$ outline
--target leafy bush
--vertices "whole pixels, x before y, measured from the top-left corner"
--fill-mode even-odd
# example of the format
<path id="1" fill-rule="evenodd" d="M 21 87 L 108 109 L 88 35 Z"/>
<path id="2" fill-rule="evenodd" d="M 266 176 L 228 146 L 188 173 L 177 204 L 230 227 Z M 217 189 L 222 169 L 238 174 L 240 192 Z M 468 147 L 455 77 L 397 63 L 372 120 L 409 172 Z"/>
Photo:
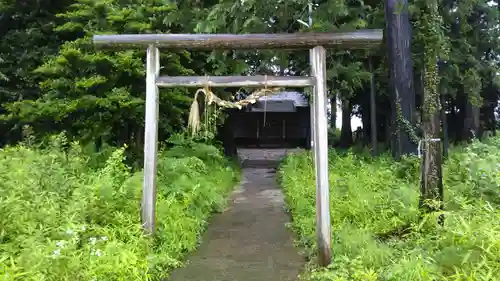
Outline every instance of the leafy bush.
<path id="1" fill-rule="evenodd" d="M 396 164 L 388 155 L 369 160 L 365 157 L 353 154 L 341 155 L 332 150 L 329 159 L 332 224 L 332 240 L 333 262 L 327 269 L 312 269 L 305 274 L 304 278 L 310 280 L 334 280 L 338 281 L 357 280 L 411 281 L 452 280 L 500 280 L 500 213 L 499 208 L 500 165 L 497 160 L 500 156 L 500 138 L 495 138 L 486 143 L 475 142 L 466 148 L 455 148 L 444 168 L 445 200 L 446 206 L 444 227 L 435 224 L 437 214 L 422 217 L 418 210 L 419 184 L 419 159 L 407 158 Z M 292 228 L 298 235 L 298 243 L 309 257 L 313 258 L 316 252 L 315 219 L 315 182 L 311 156 L 308 152 L 288 156 L 280 169 L 280 179 L 285 191 L 287 205 L 293 217 Z"/>
<path id="2" fill-rule="evenodd" d="M 331 146 L 336 146 L 339 142 L 340 138 L 340 134 L 341 134 L 340 130 L 336 128 L 334 129 L 330 127 L 328 129 L 328 144 Z"/>
<path id="3" fill-rule="evenodd" d="M 237 175 L 236 171 L 220 159 L 216 161 L 202 160 L 193 156 L 174 158 L 168 156 L 169 151 L 165 151 L 158 162 L 157 235 L 152 239 L 143 235 L 140 219 L 140 203 L 142 179 L 141 173 L 134 173 L 123 162 L 124 148 L 115 149 L 102 167 L 94 169 L 89 164 L 95 163 L 95 159 L 84 153 L 79 145 L 73 143 L 67 153 L 62 152 L 58 144 L 53 144 L 51 148 L 37 149 L 20 146 L 0 150 L 0 248 L 0 281 L 17 280 L 159 280 L 167 276 L 170 269 L 180 266 L 183 255 L 194 249 L 211 213 L 221 208 L 225 203 L 225 196 L 233 186 Z M 184 148 L 186 155 L 197 155 L 192 149 Z M 220 154 L 213 153 L 212 157 L 221 158 Z"/>
<path id="4" fill-rule="evenodd" d="M 219 149 L 213 145 L 210 145 L 203 142 L 198 142 L 189 137 L 186 136 L 186 134 L 174 134 L 169 138 L 168 142 L 173 146 L 164 153 L 164 155 L 169 157 L 180 158 L 189 156 L 196 157 L 204 161 L 215 162 L 221 164 L 227 160 L 221 154 Z"/>

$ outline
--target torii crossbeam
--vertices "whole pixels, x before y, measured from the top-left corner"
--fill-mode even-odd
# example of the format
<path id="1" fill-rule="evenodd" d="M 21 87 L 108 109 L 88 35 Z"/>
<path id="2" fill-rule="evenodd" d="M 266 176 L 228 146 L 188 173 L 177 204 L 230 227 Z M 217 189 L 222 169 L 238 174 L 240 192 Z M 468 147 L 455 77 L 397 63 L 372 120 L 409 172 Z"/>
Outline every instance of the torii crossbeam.
<path id="1" fill-rule="evenodd" d="M 312 132 L 312 145 L 314 152 L 316 179 L 316 223 L 319 264 L 326 267 L 331 261 L 331 225 L 329 199 L 327 121 L 326 48 L 359 49 L 368 49 L 379 45 L 383 36 L 382 30 L 359 30 L 353 32 L 329 33 L 244 34 L 240 35 L 228 34 L 140 34 L 118 35 L 95 35 L 93 39 L 94 45 L 116 48 L 147 48 L 146 71 L 146 100 L 145 123 L 144 160 L 144 173 L 142 207 L 142 220 L 145 230 L 149 233 L 153 233 L 155 220 L 158 131 L 159 93 L 158 87 L 199 87 L 203 86 L 218 87 L 314 87 L 314 92 L 312 106 L 311 128 Z M 247 49 L 279 49 L 283 50 L 310 49 L 311 76 L 305 77 L 290 76 L 282 77 L 247 76 L 203 77 L 182 76 L 178 77 L 159 76 L 160 65 L 158 48 L 183 50 Z"/>

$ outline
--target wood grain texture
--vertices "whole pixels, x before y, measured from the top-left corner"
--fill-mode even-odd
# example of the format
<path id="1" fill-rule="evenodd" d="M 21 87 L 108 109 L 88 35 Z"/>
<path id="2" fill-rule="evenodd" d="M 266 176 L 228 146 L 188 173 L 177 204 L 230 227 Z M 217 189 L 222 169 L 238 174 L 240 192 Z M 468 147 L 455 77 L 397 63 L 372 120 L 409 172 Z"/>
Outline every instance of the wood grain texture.
<path id="1" fill-rule="evenodd" d="M 156 177 L 157 163 L 158 129 L 159 103 L 159 92 L 157 87 L 155 81 L 159 73 L 159 50 L 152 45 L 147 48 L 146 69 L 146 94 L 145 127 L 144 156 L 144 172 L 143 191 L 141 211 L 142 211 L 142 222 L 146 233 L 153 234 L 154 230 L 156 203 Z"/>
<path id="2" fill-rule="evenodd" d="M 327 108 L 328 99 L 327 98 L 326 75 L 326 51 L 324 47 L 319 46 L 312 49 L 311 56 L 311 66 L 313 74 L 316 78 L 316 84 L 314 88 L 314 113 L 315 117 L 314 122 L 315 143 L 314 145 L 316 180 L 316 226 L 319 266 L 328 266 L 331 262 L 332 258 L 331 245 L 331 230 L 330 207 L 329 184 L 328 157 L 328 131 Z"/>
<path id="3" fill-rule="evenodd" d="M 160 87 L 202 87 L 206 85 L 210 87 L 251 87 L 264 88 L 265 86 L 272 87 L 306 87 L 313 86 L 315 81 L 314 77 L 284 76 L 264 76 L 259 76 L 184 76 L 170 77 L 166 76 L 160 77 L 156 80 L 156 84 Z"/>
<path id="4" fill-rule="evenodd" d="M 381 42 L 383 34 L 382 30 L 376 29 L 370 30 L 360 30 L 349 32 L 327 33 L 315 33 L 309 32 L 274 34 L 133 34 L 111 35 L 93 35 L 93 43 L 97 46 L 101 46 L 123 48 L 131 48 L 136 47 L 145 48 L 150 45 L 154 45 L 159 48 L 172 49 L 202 50 L 225 49 L 296 49 L 308 49 L 318 46 L 322 46 L 326 48 L 338 48 L 366 49 L 378 46 Z"/>

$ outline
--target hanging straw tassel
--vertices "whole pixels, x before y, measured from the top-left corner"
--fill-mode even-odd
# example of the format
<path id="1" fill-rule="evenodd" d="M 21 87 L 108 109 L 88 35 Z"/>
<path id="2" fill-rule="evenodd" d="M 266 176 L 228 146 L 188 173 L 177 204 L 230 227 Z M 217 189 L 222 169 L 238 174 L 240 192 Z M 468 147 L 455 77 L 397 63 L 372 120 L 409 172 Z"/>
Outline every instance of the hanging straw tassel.
<path id="1" fill-rule="evenodd" d="M 192 136 L 194 136 L 199 132 L 200 128 L 200 116 L 198 99 L 198 95 L 199 93 L 205 91 L 202 89 L 198 89 L 195 94 L 194 99 L 191 105 L 190 110 L 188 122 L 188 127 L 191 131 Z"/>
<path id="2" fill-rule="evenodd" d="M 207 114 L 208 106 L 214 104 L 223 108 L 235 108 L 240 109 L 245 106 L 256 103 L 260 97 L 265 97 L 264 106 L 264 127 L 267 122 L 267 101 L 268 95 L 273 95 L 283 89 L 281 88 L 268 88 L 267 81 L 267 74 L 265 77 L 264 89 L 257 90 L 244 99 L 236 102 L 225 101 L 216 96 L 210 89 L 208 76 L 206 76 L 206 82 L 204 87 L 197 90 L 190 108 L 188 123 L 188 129 L 190 129 L 192 136 L 196 136 L 200 132 L 201 119 L 198 98 L 198 94 L 204 94 L 205 106 L 204 113 Z M 207 116 L 204 120 L 208 121 Z"/>
<path id="3" fill-rule="evenodd" d="M 204 88 L 198 89 L 195 93 L 194 99 L 191 105 L 190 110 L 188 122 L 188 127 L 191 131 L 193 137 L 199 133 L 200 129 L 200 119 L 201 119 L 199 110 L 198 95 L 203 93 L 205 102 L 205 107 L 204 111 L 207 112 L 207 105 L 211 103 L 214 95 L 210 90 L 208 86 L 208 78 L 206 75 L 205 81 L 206 79 Z"/>

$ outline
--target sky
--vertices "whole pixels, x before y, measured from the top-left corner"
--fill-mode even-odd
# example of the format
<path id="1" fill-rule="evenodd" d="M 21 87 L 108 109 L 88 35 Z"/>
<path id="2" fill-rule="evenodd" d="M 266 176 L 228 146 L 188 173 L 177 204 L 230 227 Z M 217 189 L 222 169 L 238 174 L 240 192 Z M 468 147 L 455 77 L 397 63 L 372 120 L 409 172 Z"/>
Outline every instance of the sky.
<path id="1" fill-rule="evenodd" d="M 342 114 L 341 103 L 339 99 L 337 99 L 337 107 L 336 124 L 336 128 L 340 129 L 342 126 Z M 357 116 L 351 116 L 351 130 L 353 131 L 357 129 L 358 127 L 362 127 L 362 119 Z M 327 107 L 330 114 L 331 110 L 330 102 Z"/>

